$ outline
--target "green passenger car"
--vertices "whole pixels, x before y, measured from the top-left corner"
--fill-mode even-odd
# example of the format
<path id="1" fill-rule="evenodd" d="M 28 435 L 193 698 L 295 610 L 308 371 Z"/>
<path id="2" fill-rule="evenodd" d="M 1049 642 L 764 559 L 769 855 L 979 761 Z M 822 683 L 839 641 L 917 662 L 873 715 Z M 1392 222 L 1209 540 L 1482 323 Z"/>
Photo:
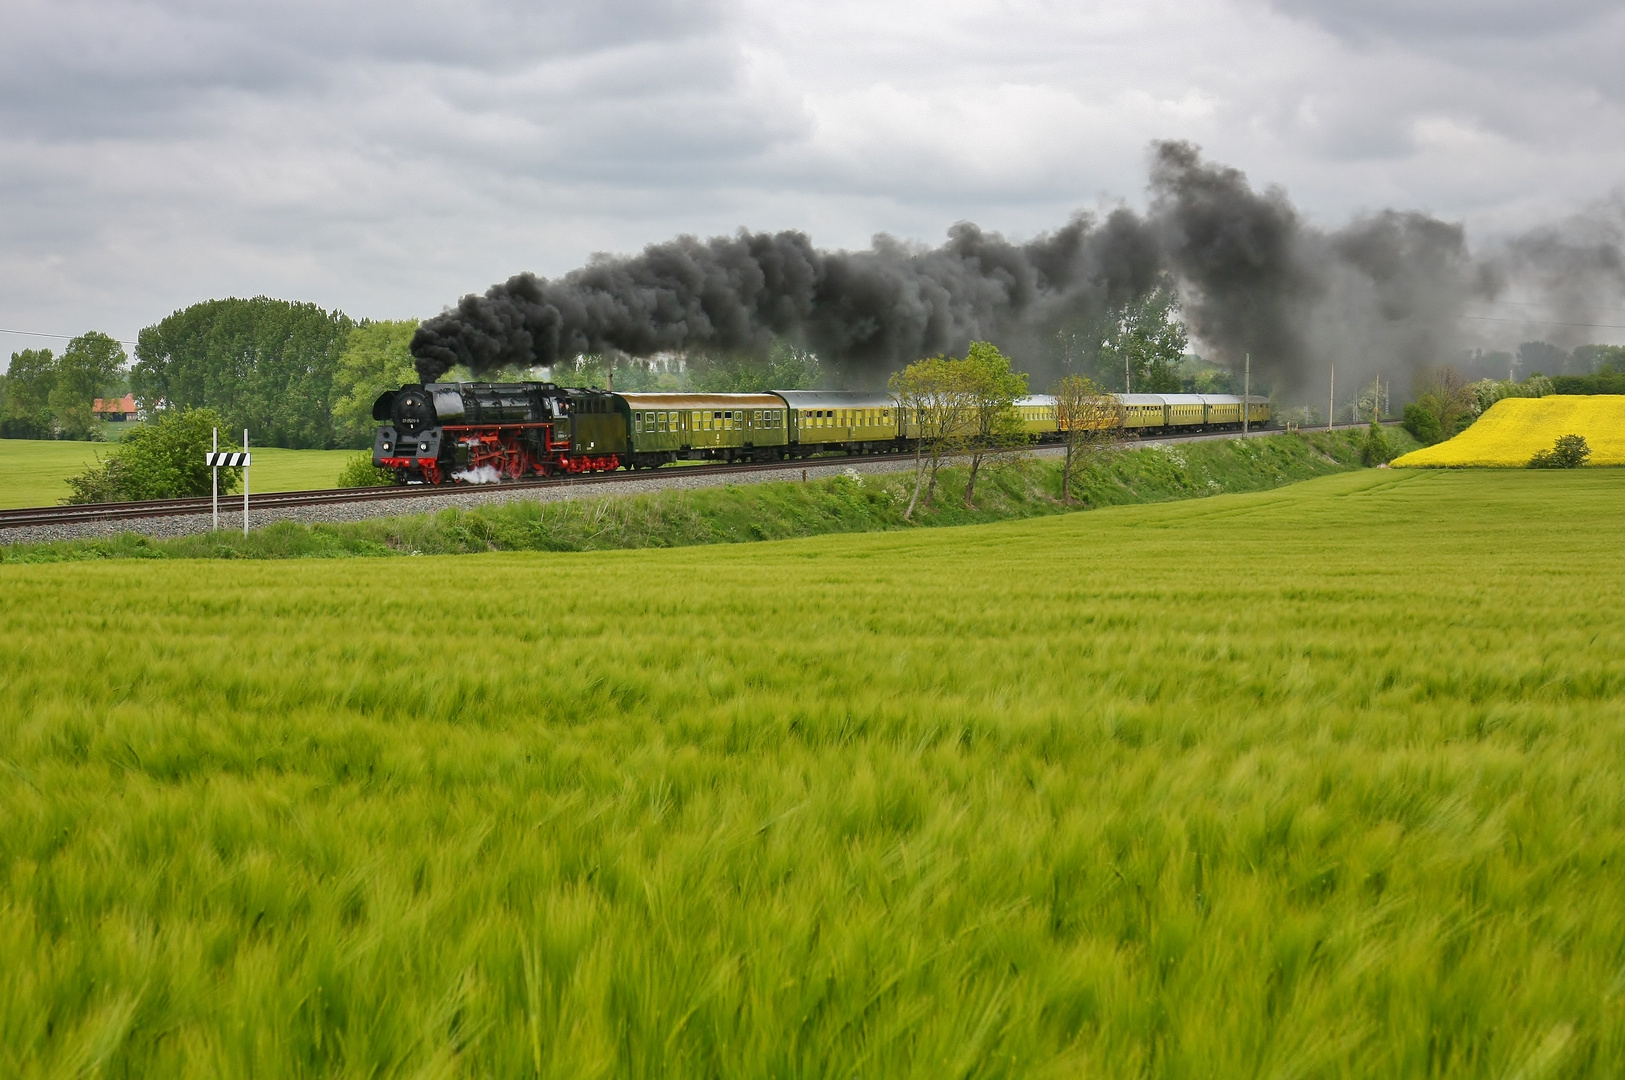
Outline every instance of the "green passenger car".
<path id="1" fill-rule="evenodd" d="M 768 460 L 783 456 L 788 441 L 786 405 L 773 394 L 688 394 L 624 393 L 617 395 L 622 404 L 631 449 L 628 465 L 647 468 L 678 460 Z"/>

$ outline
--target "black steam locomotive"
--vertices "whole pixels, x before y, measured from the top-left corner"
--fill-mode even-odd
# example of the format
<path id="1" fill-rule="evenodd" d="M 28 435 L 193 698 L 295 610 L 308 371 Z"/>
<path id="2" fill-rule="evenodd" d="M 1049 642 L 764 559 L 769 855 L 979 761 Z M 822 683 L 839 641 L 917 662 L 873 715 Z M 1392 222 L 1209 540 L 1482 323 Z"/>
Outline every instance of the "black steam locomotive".
<path id="1" fill-rule="evenodd" d="M 559 387 L 550 383 L 433 383 L 384 392 L 374 403 L 372 416 L 383 424 L 376 433 L 373 459 L 376 466 L 395 470 L 399 482 L 443 483 L 452 480 L 487 482 L 541 475 L 609 470 L 620 467 L 621 440 L 615 438 L 621 423 L 610 394 L 602 391 Z"/>

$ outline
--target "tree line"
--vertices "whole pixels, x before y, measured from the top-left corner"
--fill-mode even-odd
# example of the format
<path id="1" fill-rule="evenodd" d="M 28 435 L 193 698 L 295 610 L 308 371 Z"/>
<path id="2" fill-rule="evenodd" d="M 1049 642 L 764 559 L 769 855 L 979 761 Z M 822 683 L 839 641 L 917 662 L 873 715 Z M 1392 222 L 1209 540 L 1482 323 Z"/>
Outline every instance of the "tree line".
<path id="1" fill-rule="evenodd" d="M 188 307 L 139 332 L 132 365 L 120 342 L 94 331 L 73 339 L 59 356 L 48 349 L 15 351 L 6 375 L 0 377 L 0 438 L 97 439 L 101 429 L 92 412 L 93 400 L 132 394 L 145 414 L 211 408 L 226 431 L 250 430 L 254 444 L 298 448 L 363 447 L 372 440 L 371 404 L 381 390 L 416 380 L 408 346 L 417 321 L 357 321 L 314 304 L 260 298 L 211 300 Z"/>
<path id="2" fill-rule="evenodd" d="M 121 397 L 127 390 L 126 356 L 122 344 L 103 333 L 92 331 L 72 339 L 59 356 L 50 349 L 28 349 L 12 353 L 8 372 L 0 378 L 0 438 L 29 439 L 71 438 L 84 440 L 97 437 L 99 427 L 92 409 L 97 398 Z"/>

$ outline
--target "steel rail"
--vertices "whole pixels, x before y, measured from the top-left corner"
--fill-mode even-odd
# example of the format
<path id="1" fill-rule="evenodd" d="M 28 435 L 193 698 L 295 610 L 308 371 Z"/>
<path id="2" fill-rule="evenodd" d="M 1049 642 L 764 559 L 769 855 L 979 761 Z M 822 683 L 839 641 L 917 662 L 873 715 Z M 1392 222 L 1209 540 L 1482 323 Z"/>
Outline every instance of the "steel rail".
<path id="1" fill-rule="evenodd" d="M 512 481 L 489 485 L 412 485 L 369 488 L 345 488 L 266 493 L 252 496 L 250 511 L 353 503 L 443 497 L 454 494 L 539 489 L 661 480 L 696 475 L 721 475 L 794 470 L 876 459 L 910 460 L 911 452 L 878 454 L 845 454 L 758 463 L 711 463 L 653 469 L 621 470 Z M 0 510 L 0 530 L 32 526 L 102 522 L 206 514 L 212 509 L 209 496 L 136 502 L 65 505 Z M 1198 432 L 1143 436 L 1148 441 L 1179 441 L 1241 436 L 1238 432 Z M 1280 429 L 1267 429 L 1261 434 L 1281 434 Z M 1363 423 L 1338 426 L 1338 428 L 1364 427 Z M 1061 445 L 1047 442 L 1034 448 Z"/>

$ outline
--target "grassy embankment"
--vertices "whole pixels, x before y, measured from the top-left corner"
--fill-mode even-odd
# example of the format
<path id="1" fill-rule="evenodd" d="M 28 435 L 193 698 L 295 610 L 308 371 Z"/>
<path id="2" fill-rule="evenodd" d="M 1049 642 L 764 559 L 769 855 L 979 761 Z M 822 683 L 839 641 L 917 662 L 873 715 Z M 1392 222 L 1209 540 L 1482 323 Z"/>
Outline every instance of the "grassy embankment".
<path id="1" fill-rule="evenodd" d="M 913 487 L 912 473 L 800 482 L 775 482 L 550 503 L 516 502 L 487 508 L 311 527 L 286 523 L 255 530 L 247 539 L 232 531 L 156 542 L 134 535 L 88 542 L 0 548 L 0 559 L 28 561 L 113 557 L 272 557 L 422 554 L 498 550 L 587 550 L 682 546 L 912 527 L 902 519 Z M 1080 475 L 1075 492 L 1085 505 L 1098 507 L 1265 489 L 1358 466 L 1361 434 L 1343 432 L 1174 444 L 1130 450 L 1102 459 Z M 976 510 L 963 507 L 964 469 L 945 470 L 935 506 L 915 515 L 921 525 L 958 525 L 1050 515 L 1068 510 L 1059 500 L 1059 461 L 1028 458 L 988 471 L 979 485 Z"/>
<path id="2" fill-rule="evenodd" d="M 1551 450 L 1559 437 L 1571 434 L 1583 435 L 1591 450 L 1591 466 L 1625 466 L 1625 395 L 1601 396 L 1550 396 L 1543 398 L 1509 398 L 1498 401 L 1466 430 L 1442 443 L 1412 451 L 1395 460 L 1395 467 L 1527 467 L 1536 451 Z"/>
<path id="3" fill-rule="evenodd" d="M 1607 1077 L 1625 1064 L 1625 589 L 1616 563 L 1625 492 L 1612 473 L 1362 472 L 1266 492 L 974 527 L 677 550 L 344 561 L 144 562 L 0 567 L 0 674 L 8 704 L 0 723 L 0 1074 L 8 1076 L 1054 1076 Z"/>
<path id="4" fill-rule="evenodd" d="M 116 447 L 116 442 L 99 443 L 58 441 L 0 440 L 0 509 L 54 505 L 70 494 L 66 478 L 80 473 Z M 345 463 L 356 453 L 352 450 L 292 450 L 277 448 L 254 448 L 250 493 L 332 488 Z M 118 425 L 104 425 L 111 430 Z"/>

